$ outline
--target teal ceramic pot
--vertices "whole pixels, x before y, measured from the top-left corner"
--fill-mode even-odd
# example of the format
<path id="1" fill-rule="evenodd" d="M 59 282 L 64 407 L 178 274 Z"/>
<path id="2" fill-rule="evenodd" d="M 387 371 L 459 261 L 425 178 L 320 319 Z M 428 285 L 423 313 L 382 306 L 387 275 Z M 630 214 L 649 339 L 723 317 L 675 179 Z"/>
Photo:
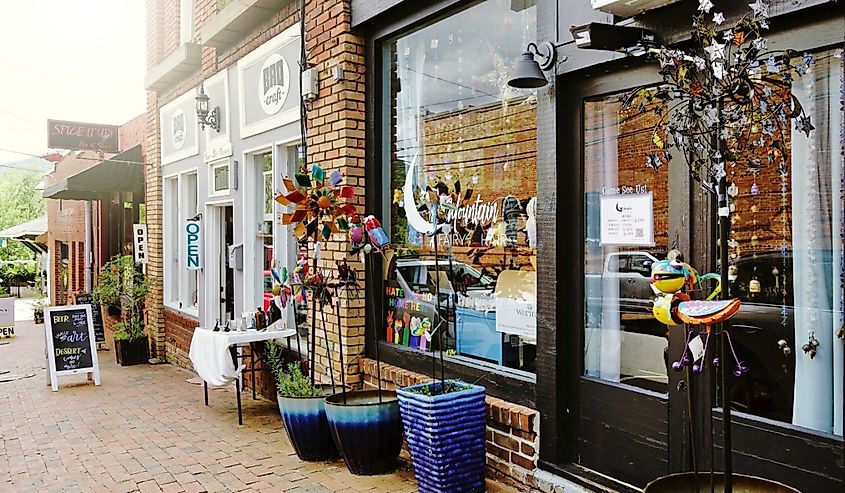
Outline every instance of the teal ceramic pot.
<path id="1" fill-rule="evenodd" d="M 320 461 L 338 458 L 338 452 L 331 435 L 325 411 L 325 397 L 332 394 L 335 390 L 330 386 L 321 386 L 321 395 L 317 397 L 285 397 L 278 395 L 278 403 L 282 420 L 288 437 L 299 458 L 305 461 Z"/>
<path id="2" fill-rule="evenodd" d="M 325 399 L 326 414 L 334 440 L 350 471 L 357 475 L 368 475 L 383 474 L 395 469 L 402 443 L 402 428 L 397 397 L 394 391 L 381 391 L 381 400 L 377 390 L 372 391 L 358 391 L 336 394 Z"/>

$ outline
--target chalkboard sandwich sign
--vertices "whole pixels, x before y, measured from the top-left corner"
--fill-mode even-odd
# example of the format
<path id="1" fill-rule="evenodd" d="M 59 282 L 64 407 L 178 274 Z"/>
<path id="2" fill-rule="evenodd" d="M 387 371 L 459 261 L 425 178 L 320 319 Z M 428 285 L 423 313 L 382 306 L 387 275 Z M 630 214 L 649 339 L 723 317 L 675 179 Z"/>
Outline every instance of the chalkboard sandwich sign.
<path id="1" fill-rule="evenodd" d="M 92 310 L 90 305 L 70 305 L 45 308 L 45 324 L 48 371 L 49 381 L 53 391 L 58 391 L 58 376 L 78 374 L 92 373 L 95 385 L 100 385 L 100 375 L 95 344 L 95 335 L 92 317 Z"/>

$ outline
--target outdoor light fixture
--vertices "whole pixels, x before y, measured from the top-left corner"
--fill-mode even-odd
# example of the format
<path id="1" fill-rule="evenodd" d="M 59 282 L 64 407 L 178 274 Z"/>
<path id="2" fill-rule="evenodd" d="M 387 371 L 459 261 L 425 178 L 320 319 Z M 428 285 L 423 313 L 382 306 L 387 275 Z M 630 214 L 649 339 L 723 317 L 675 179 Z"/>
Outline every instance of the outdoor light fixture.
<path id="1" fill-rule="evenodd" d="M 621 26 L 599 23 L 591 23 L 580 26 L 573 26 L 570 31 L 578 48 L 620 52 L 637 56 L 646 53 L 648 47 L 656 45 L 657 41 L 654 33 L 646 29 L 630 26 Z"/>
<path id="2" fill-rule="evenodd" d="M 539 44 L 529 43 L 525 51 L 520 56 L 514 64 L 510 77 L 507 82 L 510 87 L 519 88 L 537 88 L 545 86 L 548 82 L 542 70 L 547 70 L 554 66 L 556 58 L 555 45 L 547 41 Z M 540 58 L 540 64 L 536 61 L 535 56 Z"/>
<path id="3" fill-rule="evenodd" d="M 203 130 L 208 126 L 219 132 L 220 131 L 219 112 L 219 107 L 215 106 L 213 109 L 209 110 L 209 97 L 205 94 L 203 85 L 201 83 L 199 90 L 199 92 L 195 99 L 196 103 L 196 113 L 200 125 Z"/>

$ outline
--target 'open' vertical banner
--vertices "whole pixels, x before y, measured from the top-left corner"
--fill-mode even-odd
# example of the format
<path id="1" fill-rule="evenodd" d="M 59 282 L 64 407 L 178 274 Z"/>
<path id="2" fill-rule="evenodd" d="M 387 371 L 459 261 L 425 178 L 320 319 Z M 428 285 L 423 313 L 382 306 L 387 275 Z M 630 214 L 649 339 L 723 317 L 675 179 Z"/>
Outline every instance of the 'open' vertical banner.
<path id="1" fill-rule="evenodd" d="M 186 260 L 185 265 L 188 270 L 198 270 L 202 268 L 201 257 L 201 249 L 202 227 L 199 220 L 187 220 L 185 224 L 186 246 Z"/>

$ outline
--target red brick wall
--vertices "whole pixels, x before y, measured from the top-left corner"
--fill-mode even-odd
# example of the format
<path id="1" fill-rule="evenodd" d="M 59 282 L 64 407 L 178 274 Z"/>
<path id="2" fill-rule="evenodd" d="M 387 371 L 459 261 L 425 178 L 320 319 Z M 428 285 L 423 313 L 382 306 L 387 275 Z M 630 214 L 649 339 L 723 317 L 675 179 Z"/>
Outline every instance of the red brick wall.
<path id="1" fill-rule="evenodd" d="M 317 98 L 309 104 L 307 124 L 308 142 L 308 162 L 318 163 L 328 171 L 338 169 L 345 175 L 347 184 L 359 187 L 357 195 L 351 202 L 362 212 L 366 210 L 364 201 L 365 113 L 365 88 L 364 39 L 351 33 L 351 5 L 349 0 L 322 0 L 308 2 L 305 19 L 307 59 L 308 65 L 317 69 L 319 93 Z M 364 292 L 339 299 L 336 307 L 325 309 L 326 327 L 332 347 L 342 343 L 348 384 L 359 385 L 362 379 L 357 361 L 353 356 L 363 353 L 365 337 Z M 326 271 L 334 271 L 335 261 L 348 257 L 348 243 L 343 235 L 335 235 L 332 240 L 324 243 L 319 268 Z M 332 351 L 330 359 L 324 337 L 317 337 L 317 369 L 325 380 L 329 363 L 337 376 L 341 370 L 337 351 Z M 348 264 L 357 271 L 362 285 L 365 277 L 363 265 L 354 260 Z M 342 81 L 335 81 L 330 72 L 337 66 L 341 66 L 346 75 Z M 340 327 L 338 331 L 336 309 L 340 315 Z"/>
<path id="2" fill-rule="evenodd" d="M 179 313 L 165 308 L 163 311 L 166 343 L 166 360 L 171 363 L 181 367 L 192 369 L 192 365 L 188 356 L 191 340 L 195 329 L 198 325 L 197 319 Z"/>

